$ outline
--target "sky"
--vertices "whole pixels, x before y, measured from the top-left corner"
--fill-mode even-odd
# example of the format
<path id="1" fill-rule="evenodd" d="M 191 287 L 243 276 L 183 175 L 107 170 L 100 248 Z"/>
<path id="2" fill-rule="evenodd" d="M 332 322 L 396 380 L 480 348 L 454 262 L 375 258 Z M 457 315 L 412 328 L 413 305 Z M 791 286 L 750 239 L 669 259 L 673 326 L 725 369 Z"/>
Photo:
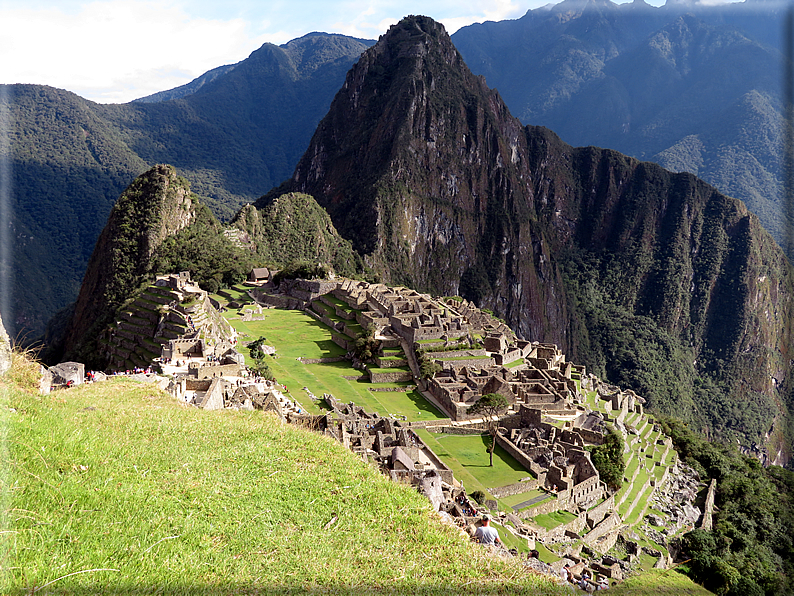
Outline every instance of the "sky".
<path id="1" fill-rule="evenodd" d="M 124 102 L 187 83 L 212 68 L 241 61 L 265 42 L 281 44 L 314 31 L 342 34 L 374 40 L 407 14 L 423 14 L 443 23 L 450 34 L 470 23 L 520 18 L 527 10 L 545 5 L 549 0 L 137 0 L 0 0 L 0 83 L 25 83 L 42 84 L 69 90 L 98 103 Z"/>

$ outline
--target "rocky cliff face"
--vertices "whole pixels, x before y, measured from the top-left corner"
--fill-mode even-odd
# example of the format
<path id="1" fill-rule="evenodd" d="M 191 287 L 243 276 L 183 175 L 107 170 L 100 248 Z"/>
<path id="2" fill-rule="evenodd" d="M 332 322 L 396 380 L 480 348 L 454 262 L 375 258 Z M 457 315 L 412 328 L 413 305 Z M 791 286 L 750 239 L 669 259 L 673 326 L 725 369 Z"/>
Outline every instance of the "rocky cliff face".
<path id="1" fill-rule="evenodd" d="M 463 295 L 500 312 L 525 337 L 549 337 L 566 346 L 566 301 L 554 298 L 563 290 L 560 275 L 548 252 L 543 227 L 535 214 L 539 207 L 526 161 L 526 137 L 522 125 L 510 116 L 500 97 L 469 71 L 441 25 L 423 16 L 402 21 L 361 57 L 351 71 L 287 186 L 312 195 L 330 214 L 341 234 L 352 240 L 355 248 L 368 256 L 369 264 L 388 280 L 447 295 Z"/>
<path id="2" fill-rule="evenodd" d="M 543 127 L 524 127 L 510 115 L 500 97 L 467 69 L 442 26 L 425 17 L 410 17 L 395 26 L 361 57 L 349 74 L 290 181 L 257 203 L 262 208 L 288 189 L 312 194 L 328 211 L 338 229 L 387 280 L 442 294 L 459 294 L 497 312 L 524 338 L 555 342 L 574 357 L 613 377 L 620 368 L 623 379 L 647 394 L 658 409 L 682 415 L 720 434 L 740 437 L 748 443 L 774 428 L 767 442 L 783 445 L 791 390 L 789 350 L 792 307 L 791 267 L 773 241 L 741 203 L 726 197 L 690 174 L 676 174 L 605 149 L 571 147 Z"/>
<path id="3" fill-rule="evenodd" d="M 101 234 L 90 260 L 82 286 L 64 337 L 63 351 L 68 358 L 84 358 L 96 353 L 93 345 L 99 332 L 107 322 L 107 317 L 138 288 L 149 269 L 152 256 L 164 240 L 189 225 L 195 217 L 195 210 L 187 182 L 176 175 L 174 167 L 159 164 L 135 179 L 117 201 Z"/>

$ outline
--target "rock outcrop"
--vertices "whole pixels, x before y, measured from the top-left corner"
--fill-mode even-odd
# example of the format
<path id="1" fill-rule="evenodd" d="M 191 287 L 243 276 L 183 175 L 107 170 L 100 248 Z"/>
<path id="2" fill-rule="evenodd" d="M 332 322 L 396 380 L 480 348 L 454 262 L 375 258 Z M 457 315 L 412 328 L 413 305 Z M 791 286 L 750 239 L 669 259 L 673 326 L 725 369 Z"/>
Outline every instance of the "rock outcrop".
<path id="1" fill-rule="evenodd" d="M 5 374 L 10 369 L 12 356 L 10 340 L 0 318 L 0 375 Z"/>

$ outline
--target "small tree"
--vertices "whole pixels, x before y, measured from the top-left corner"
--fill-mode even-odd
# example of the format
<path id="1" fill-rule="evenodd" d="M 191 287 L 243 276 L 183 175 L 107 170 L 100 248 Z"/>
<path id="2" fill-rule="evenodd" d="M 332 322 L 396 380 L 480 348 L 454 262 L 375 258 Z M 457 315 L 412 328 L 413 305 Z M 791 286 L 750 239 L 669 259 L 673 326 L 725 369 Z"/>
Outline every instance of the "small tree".
<path id="1" fill-rule="evenodd" d="M 619 489 L 623 481 L 625 470 L 625 462 L 623 458 L 624 442 L 621 434 L 608 424 L 606 433 L 603 444 L 592 448 L 591 455 L 591 459 L 593 464 L 599 473 L 600 479 L 604 481 L 610 487 L 615 490 Z"/>
<path id="2" fill-rule="evenodd" d="M 441 365 L 425 354 L 422 354 L 418 359 L 420 369 L 421 379 L 427 379 L 431 378 L 442 369 Z"/>
<path id="3" fill-rule="evenodd" d="M 375 338 L 376 330 L 375 326 L 370 324 L 363 331 L 359 333 L 354 344 L 354 352 L 357 358 L 363 362 L 370 362 L 378 352 L 381 342 Z"/>
<path id="4" fill-rule="evenodd" d="M 474 404 L 468 410 L 468 414 L 481 414 L 487 419 L 488 430 L 492 437 L 492 443 L 489 451 L 490 461 L 489 465 L 493 467 L 493 453 L 495 448 L 499 422 L 498 417 L 499 413 L 509 405 L 507 400 L 504 396 L 494 393 L 489 393 L 484 395 Z"/>
<path id="5" fill-rule="evenodd" d="M 250 368 L 259 376 L 269 380 L 274 380 L 274 376 L 265 359 L 266 355 L 262 347 L 267 339 L 261 335 L 259 339 L 249 344 L 248 348 L 251 357 L 254 362 Z"/>

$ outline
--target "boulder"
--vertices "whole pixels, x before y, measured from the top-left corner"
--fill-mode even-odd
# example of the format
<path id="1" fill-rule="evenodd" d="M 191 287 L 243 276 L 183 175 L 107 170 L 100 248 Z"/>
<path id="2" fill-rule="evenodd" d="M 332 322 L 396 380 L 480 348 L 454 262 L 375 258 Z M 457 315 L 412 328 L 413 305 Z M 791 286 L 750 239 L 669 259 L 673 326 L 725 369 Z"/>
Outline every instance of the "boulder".
<path id="1" fill-rule="evenodd" d="M 10 369 L 12 356 L 10 341 L 6 331 L 3 326 L 1 317 L 0 320 L 0 375 L 5 374 Z"/>
<path id="2" fill-rule="evenodd" d="M 49 369 L 52 374 L 54 385 L 66 385 L 70 384 L 74 386 L 83 384 L 85 375 L 85 369 L 84 364 L 76 362 L 63 362 L 54 366 Z"/>

